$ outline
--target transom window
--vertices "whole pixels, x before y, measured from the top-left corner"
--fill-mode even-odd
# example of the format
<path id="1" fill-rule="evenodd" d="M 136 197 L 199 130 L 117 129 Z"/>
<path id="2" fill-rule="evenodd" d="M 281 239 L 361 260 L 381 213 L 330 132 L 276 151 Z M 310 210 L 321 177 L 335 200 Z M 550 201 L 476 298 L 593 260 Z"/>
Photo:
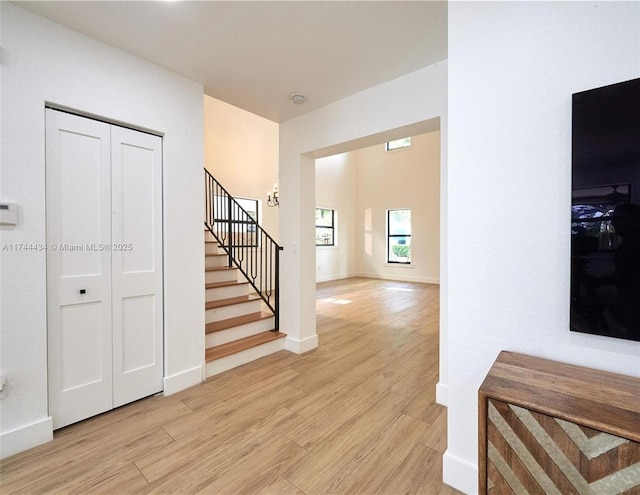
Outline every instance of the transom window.
<path id="1" fill-rule="evenodd" d="M 391 151 L 409 147 L 411 146 L 411 137 L 403 138 L 391 141 L 385 143 L 385 151 Z"/>
<path id="2" fill-rule="evenodd" d="M 411 264 L 411 209 L 396 209 L 394 210 L 387 210 L 387 263 Z"/>
<path id="3" fill-rule="evenodd" d="M 316 246 L 335 246 L 335 210 L 326 208 L 316 208 L 315 212 L 316 224 Z"/>

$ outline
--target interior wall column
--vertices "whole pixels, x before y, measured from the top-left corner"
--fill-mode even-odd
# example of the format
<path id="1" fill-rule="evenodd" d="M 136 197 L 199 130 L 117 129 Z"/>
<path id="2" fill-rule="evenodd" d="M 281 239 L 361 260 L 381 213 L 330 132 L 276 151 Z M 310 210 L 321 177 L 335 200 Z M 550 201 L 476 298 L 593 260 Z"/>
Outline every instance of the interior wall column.
<path id="1" fill-rule="evenodd" d="M 315 159 L 301 155 L 281 143 L 280 182 L 281 203 L 280 208 L 280 240 L 284 249 L 281 253 L 280 286 L 281 331 L 287 334 L 285 348 L 291 352 L 300 353 L 308 351 L 317 347 L 315 299 L 315 237 L 314 233 L 315 191 Z"/>

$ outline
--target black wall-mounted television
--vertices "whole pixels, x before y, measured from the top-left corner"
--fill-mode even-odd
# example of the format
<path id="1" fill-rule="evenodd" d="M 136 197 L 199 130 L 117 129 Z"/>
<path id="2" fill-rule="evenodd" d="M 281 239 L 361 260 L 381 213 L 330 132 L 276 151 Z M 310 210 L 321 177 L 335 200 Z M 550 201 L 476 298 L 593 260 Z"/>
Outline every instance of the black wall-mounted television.
<path id="1" fill-rule="evenodd" d="M 640 341 L 640 78 L 572 94 L 572 194 L 571 217 L 571 284 L 570 327 L 574 331 Z"/>

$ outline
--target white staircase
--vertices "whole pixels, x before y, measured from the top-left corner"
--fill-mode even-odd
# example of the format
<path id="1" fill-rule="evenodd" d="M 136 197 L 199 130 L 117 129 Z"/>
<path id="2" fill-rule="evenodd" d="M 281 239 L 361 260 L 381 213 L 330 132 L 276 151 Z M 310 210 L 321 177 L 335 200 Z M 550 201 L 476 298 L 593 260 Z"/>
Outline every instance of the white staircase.
<path id="1" fill-rule="evenodd" d="M 249 283 L 245 281 L 238 269 L 227 267 L 228 258 L 209 232 L 205 232 L 205 336 L 206 376 L 210 377 L 280 350 L 284 349 L 284 333 L 274 331 L 274 317 Z"/>

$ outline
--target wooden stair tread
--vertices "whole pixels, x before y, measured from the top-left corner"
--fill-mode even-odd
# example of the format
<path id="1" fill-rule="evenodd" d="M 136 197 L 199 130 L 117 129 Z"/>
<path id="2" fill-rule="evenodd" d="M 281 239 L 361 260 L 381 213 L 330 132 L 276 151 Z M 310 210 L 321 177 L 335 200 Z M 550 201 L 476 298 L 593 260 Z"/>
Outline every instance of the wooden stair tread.
<path id="1" fill-rule="evenodd" d="M 211 254 L 205 254 L 205 258 L 208 257 L 227 257 L 229 256 L 225 253 L 213 253 Z"/>
<path id="2" fill-rule="evenodd" d="M 206 349 L 205 356 L 207 362 L 237 353 L 271 341 L 286 337 L 286 334 L 279 332 L 266 331 L 248 337 L 224 344 Z"/>
<path id="3" fill-rule="evenodd" d="M 248 282 L 246 281 L 226 281 L 222 282 L 218 282 L 210 283 L 205 284 L 205 289 L 209 289 L 234 286 L 248 284 Z"/>
<path id="4" fill-rule="evenodd" d="M 234 267 L 230 267 L 224 266 L 222 267 L 207 267 L 205 268 L 205 272 L 212 271 L 216 271 L 233 270 L 238 269 Z"/>
<path id="5" fill-rule="evenodd" d="M 205 309 L 211 309 L 229 306 L 259 300 L 261 300 L 260 296 L 253 294 L 248 295 L 240 296 L 230 298 L 217 300 L 213 301 L 209 301 L 205 303 Z"/>
<path id="6" fill-rule="evenodd" d="M 260 312 L 256 312 L 219 321 L 209 323 L 205 325 L 205 334 L 213 333 L 242 325 L 259 321 L 264 319 L 273 317 L 272 313 Z"/>

